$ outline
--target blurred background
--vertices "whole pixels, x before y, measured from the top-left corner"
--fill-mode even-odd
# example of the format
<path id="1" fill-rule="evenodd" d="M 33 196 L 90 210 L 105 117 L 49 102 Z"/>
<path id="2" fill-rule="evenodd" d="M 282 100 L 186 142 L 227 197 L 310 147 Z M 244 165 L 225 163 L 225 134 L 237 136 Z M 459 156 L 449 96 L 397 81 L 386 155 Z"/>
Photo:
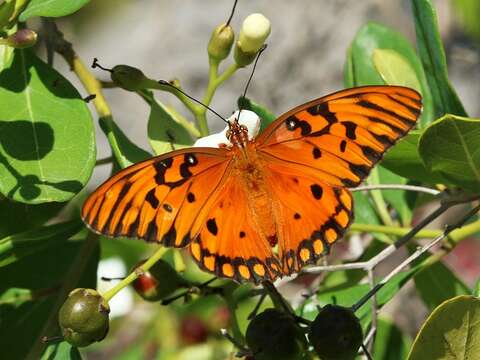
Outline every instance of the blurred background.
<path id="1" fill-rule="evenodd" d="M 294 2 L 287 0 L 240 0 L 232 24 L 237 33 L 244 18 L 251 13 L 260 12 L 270 19 L 272 27 L 267 49 L 262 56 L 249 91 L 249 97 L 280 114 L 299 104 L 343 88 L 343 68 L 347 49 L 359 28 L 371 20 L 394 28 L 415 43 L 415 33 L 408 0 L 307 0 Z M 96 56 L 105 68 L 124 63 L 138 68 L 154 79 L 179 79 L 184 90 L 200 99 L 208 81 L 208 61 L 206 48 L 212 29 L 227 19 L 233 1 L 219 0 L 92 0 L 88 5 L 72 16 L 60 20 L 56 23 L 86 63 L 91 63 Z M 113 326 L 114 336 L 110 335 L 105 342 L 89 348 L 85 353 L 88 359 L 119 359 L 156 358 L 158 347 L 183 348 L 183 353 L 175 352 L 161 359 L 225 359 L 225 342 L 218 339 L 218 329 L 228 323 L 228 309 L 216 300 L 207 300 L 201 304 L 175 305 L 176 314 L 160 305 L 143 302 L 126 288 L 116 299 L 115 312 L 120 316 Z M 472 14 L 464 5 L 469 1 L 437 0 L 436 5 L 450 72 L 450 78 L 471 117 L 480 116 L 480 72 L 479 31 L 470 19 L 478 19 L 480 14 Z M 106 89 L 105 94 L 112 109 L 115 121 L 136 144 L 150 151 L 146 133 L 149 108 L 138 95 L 119 89 Z M 145 248 L 142 244 L 102 239 L 103 260 L 98 271 L 104 276 L 123 276 Z M 427 314 L 424 305 L 415 299 L 412 287 L 406 286 L 385 309 L 408 334 L 413 336 Z M 463 241 L 445 260 L 465 282 L 471 285 L 479 271 L 477 262 L 467 254 L 479 253 L 478 242 Z M 219 89 L 211 106 L 224 116 L 229 116 L 236 108 L 236 100 L 243 90 L 251 67 L 239 71 Z M 88 187 L 93 188 L 110 175 L 109 165 L 97 168 Z M 110 156 L 109 146 L 102 132 L 97 127 L 98 158 Z M 58 55 L 54 66 L 70 79 L 79 89 L 83 89 Z M 157 97 L 165 104 L 174 106 L 191 119 L 174 97 L 164 93 L 157 93 Z M 211 115 L 209 122 L 211 131 L 219 131 L 224 125 Z M 96 69 L 95 74 L 103 80 L 109 80 L 109 74 Z M 218 345 L 205 347 L 207 341 Z M 289 289 L 292 295 L 299 289 Z M 393 264 L 384 264 L 389 270 Z M 121 257 L 109 255 L 123 253 Z"/>

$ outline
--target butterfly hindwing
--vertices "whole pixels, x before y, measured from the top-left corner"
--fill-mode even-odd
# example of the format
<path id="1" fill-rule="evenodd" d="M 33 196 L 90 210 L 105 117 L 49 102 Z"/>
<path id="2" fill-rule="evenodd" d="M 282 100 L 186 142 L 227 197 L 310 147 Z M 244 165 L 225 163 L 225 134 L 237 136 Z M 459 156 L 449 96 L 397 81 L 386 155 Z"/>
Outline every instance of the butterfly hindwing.
<path id="1" fill-rule="evenodd" d="M 121 171 L 108 180 L 89 196 L 82 209 L 82 219 L 93 231 L 108 236 L 121 236 L 141 238 L 151 242 L 161 242 L 167 246 L 184 247 L 191 241 L 191 227 L 201 209 L 215 190 L 228 175 L 230 160 L 227 150 L 208 148 L 193 148 L 180 150 L 156 157 L 131 166 Z"/>
<path id="2" fill-rule="evenodd" d="M 344 90 L 310 102 L 294 109 L 283 115 L 273 123 L 257 138 L 258 150 L 270 158 L 282 160 L 307 171 L 316 170 L 329 183 L 334 186 L 356 187 L 366 177 L 373 166 L 381 159 L 383 155 L 397 140 L 405 135 L 415 124 L 421 111 L 421 97 L 415 90 L 397 86 L 367 86 Z"/>
<path id="3" fill-rule="evenodd" d="M 318 258 L 329 253 L 330 245 L 342 237 L 353 218 L 353 202 L 351 194 L 347 189 L 339 187 L 332 187 L 321 178 L 303 174 L 280 162 L 272 161 L 267 165 L 267 181 L 274 200 L 273 204 L 277 226 L 278 248 L 278 256 L 282 264 L 282 271 L 286 274 L 297 272 L 305 265 L 315 263 Z"/>

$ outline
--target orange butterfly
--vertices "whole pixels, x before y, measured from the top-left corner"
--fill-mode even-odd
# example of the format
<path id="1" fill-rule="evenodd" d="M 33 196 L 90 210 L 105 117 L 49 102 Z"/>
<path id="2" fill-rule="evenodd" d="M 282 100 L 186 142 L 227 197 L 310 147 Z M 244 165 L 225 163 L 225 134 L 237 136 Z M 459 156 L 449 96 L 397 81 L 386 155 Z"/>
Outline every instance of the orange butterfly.
<path id="1" fill-rule="evenodd" d="M 386 151 L 415 125 L 421 110 L 421 96 L 412 89 L 396 86 L 367 86 L 344 90 L 306 103 L 284 114 L 271 124 L 256 138 L 249 140 L 247 129 L 236 120 L 230 123 L 227 137 L 232 146 L 220 148 L 190 148 L 173 151 L 133 165 L 117 173 L 90 195 L 82 208 L 82 218 L 89 228 L 98 233 L 109 236 L 126 236 L 161 243 L 165 246 L 182 248 L 188 246 L 193 257 L 202 268 L 221 277 L 252 281 L 272 280 L 299 271 L 304 265 L 313 263 L 323 254 L 328 253 L 331 244 L 343 236 L 353 218 L 353 201 L 348 187 L 357 187 Z"/>

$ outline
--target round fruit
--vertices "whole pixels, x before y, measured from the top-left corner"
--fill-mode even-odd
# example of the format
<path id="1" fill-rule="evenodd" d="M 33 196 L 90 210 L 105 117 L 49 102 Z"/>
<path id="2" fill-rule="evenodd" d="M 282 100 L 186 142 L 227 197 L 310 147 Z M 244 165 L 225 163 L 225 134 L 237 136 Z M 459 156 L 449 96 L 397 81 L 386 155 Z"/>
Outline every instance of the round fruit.
<path id="1" fill-rule="evenodd" d="M 180 332 L 182 340 L 186 344 L 193 344 L 205 342 L 208 336 L 208 330 L 205 322 L 196 316 L 190 315 L 182 319 L 180 326 Z"/>
<path id="2" fill-rule="evenodd" d="M 139 295 L 147 301 L 158 301 L 163 299 L 170 295 L 178 289 L 182 287 L 188 286 L 187 282 L 181 277 L 177 273 L 166 261 L 159 260 L 147 271 L 143 273 L 133 282 L 133 286 Z M 145 261 L 143 261 L 134 266 L 137 268 L 142 265 Z"/>
<path id="3" fill-rule="evenodd" d="M 315 350 L 322 360 L 350 360 L 356 357 L 358 350 L 362 343 L 363 335 L 362 329 L 358 319 L 350 309 L 344 307 L 333 305 L 325 305 L 311 324 L 309 331 L 309 339 Z"/>
<path id="4" fill-rule="evenodd" d="M 72 291 L 60 309 L 59 314 L 59 323 L 64 339 L 72 345 L 78 347 L 86 346 L 94 342 L 102 340 L 106 336 L 109 326 L 109 314 L 110 310 L 108 304 L 96 290 L 80 288 Z"/>
<path id="5" fill-rule="evenodd" d="M 303 335 L 291 316 L 275 309 L 268 309 L 259 314 L 249 323 L 246 334 L 246 341 L 248 346 L 253 353 L 255 360 L 292 360 L 301 358 L 301 349 L 300 345 Z"/>

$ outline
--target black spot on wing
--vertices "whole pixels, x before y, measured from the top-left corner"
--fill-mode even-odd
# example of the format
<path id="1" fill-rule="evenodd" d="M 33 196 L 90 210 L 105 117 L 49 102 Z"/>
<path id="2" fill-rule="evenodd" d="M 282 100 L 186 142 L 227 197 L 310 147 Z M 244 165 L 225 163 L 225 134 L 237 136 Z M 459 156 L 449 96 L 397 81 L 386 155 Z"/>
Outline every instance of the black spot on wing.
<path id="1" fill-rule="evenodd" d="M 153 209 L 155 209 L 157 208 L 159 204 L 159 200 L 156 198 L 155 193 L 155 188 L 152 188 L 147 194 L 145 200 L 151 205 Z"/>
<path id="2" fill-rule="evenodd" d="M 323 190 L 321 186 L 317 184 L 312 184 L 310 187 L 312 195 L 313 195 L 316 200 L 322 199 L 321 198 L 323 194 Z"/>
<path id="3" fill-rule="evenodd" d="M 346 134 L 347 138 L 352 139 L 350 140 L 355 140 L 356 138 L 355 129 L 356 131 L 357 126 L 356 124 L 350 121 L 344 121 L 346 122 L 342 122 L 342 124 L 345 128 L 346 130 Z"/>
<path id="4" fill-rule="evenodd" d="M 294 219 L 298 220 L 299 218 L 300 220 L 301 216 L 299 213 L 295 213 L 293 217 L 294 217 Z"/>
<path id="5" fill-rule="evenodd" d="M 161 185 L 165 183 L 165 176 L 166 170 L 172 166 L 173 162 L 173 158 L 166 158 L 166 159 L 154 163 L 153 165 L 155 169 L 156 173 L 155 176 L 155 180 L 158 185 Z"/>
<path id="6" fill-rule="evenodd" d="M 320 158 L 322 154 L 321 155 L 321 151 L 318 147 L 314 147 L 312 153 L 314 159 L 316 159 Z"/>
<path id="7" fill-rule="evenodd" d="M 195 197 L 194 193 L 190 192 L 187 195 L 187 200 L 189 203 L 193 203 L 195 201 Z"/>
<path id="8" fill-rule="evenodd" d="M 165 203 L 164 205 L 163 203 L 163 209 L 164 207 L 165 211 L 170 212 L 174 211 L 173 210 L 172 206 L 169 204 Z"/>
<path id="9" fill-rule="evenodd" d="M 311 107 L 307 109 L 308 113 L 315 116 L 316 115 L 320 115 L 326 119 L 330 124 L 334 123 L 338 121 L 334 113 L 329 110 L 328 105 L 326 102 L 324 102 L 317 105 Z"/>
<path id="10" fill-rule="evenodd" d="M 240 238 L 244 238 L 246 235 L 247 234 L 243 231 L 240 231 L 239 236 Z"/>
<path id="11" fill-rule="evenodd" d="M 345 152 L 347 143 L 346 140 L 342 140 L 340 144 L 340 150 L 341 152 Z"/>
<path id="12" fill-rule="evenodd" d="M 218 229 L 215 218 L 212 218 L 208 220 L 206 224 L 207 226 L 208 231 L 213 235 L 216 236 L 218 232 Z"/>
<path id="13" fill-rule="evenodd" d="M 302 129 L 301 130 L 301 135 L 304 136 L 308 135 L 311 133 L 312 129 L 309 123 L 305 121 L 301 120 L 300 120 L 294 115 L 292 115 L 285 120 L 286 128 L 290 131 L 294 131 L 298 128 Z"/>

